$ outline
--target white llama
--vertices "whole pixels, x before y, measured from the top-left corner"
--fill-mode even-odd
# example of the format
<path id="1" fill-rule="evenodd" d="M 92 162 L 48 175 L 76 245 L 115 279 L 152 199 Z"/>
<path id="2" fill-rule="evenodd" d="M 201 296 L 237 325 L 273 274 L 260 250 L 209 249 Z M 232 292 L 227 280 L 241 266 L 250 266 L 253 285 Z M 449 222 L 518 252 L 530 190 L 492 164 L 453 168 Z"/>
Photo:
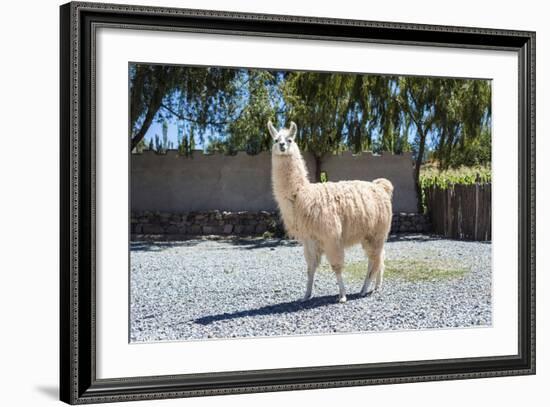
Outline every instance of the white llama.
<path id="1" fill-rule="evenodd" d="M 348 181 L 317 183 L 311 183 L 308 179 L 307 169 L 298 147 L 294 141 L 297 131 L 296 123 L 292 122 L 290 128 L 277 131 L 270 121 L 267 126 L 274 141 L 272 149 L 272 173 L 273 191 L 288 235 L 302 242 L 307 266 L 308 278 L 304 301 L 311 298 L 315 272 L 324 253 L 335 274 L 339 288 L 339 302 L 346 302 L 346 294 L 342 276 L 345 248 L 360 243 L 369 259 L 365 281 L 360 294 L 365 295 L 380 287 L 383 281 L 384 263 L 384 244 L 390 230 L 392 217 L 392 197 L 393 187 L 390 181 L 383 179 L 377 179 L 372 182 L 358 181 Z"/>

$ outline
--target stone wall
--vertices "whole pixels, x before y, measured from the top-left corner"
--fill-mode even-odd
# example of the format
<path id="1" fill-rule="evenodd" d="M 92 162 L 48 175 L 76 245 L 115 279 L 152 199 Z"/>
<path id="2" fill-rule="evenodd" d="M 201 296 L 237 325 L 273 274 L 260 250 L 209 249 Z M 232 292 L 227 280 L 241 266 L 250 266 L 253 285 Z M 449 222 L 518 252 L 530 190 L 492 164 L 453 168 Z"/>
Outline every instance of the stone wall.
<path id="1" fill-rule="evenodd" d="M 213 235 L 230 236 L 264 236 L 285 237 L 284 229 L 277 212 L 263 211 L 254 212 L 248 211 L 233 212 L 217 211 L 180 213 L 158 212 L 133 212 L 131 218 L 131 228 L 132 240 L 140 240 L 159 237 L 167 239 L 185 238 L 195 236 Z M 391 233 L 419 233 L 429 231 L 430 226 L 424 215 L 413 213 L 397 213 L 393 216 Z"/>
<path id="2" fill-rule="evenodd" d="M 216 210 L 236 212 L 241 211 L 275 211 L 277 207 L 273 197 L 271 183 L 271 155 L 267 151 L 254 156 L 241 152 L 234 156 L 219 154 L 210 155 L 196 152 L 189 158 L 178 156 L 177 151 L 169 151 L 163 156 L 147 150 L 144 154 L 131 154 L 130 203 L 132 212 L 156 211 L 173 213 Z M 368 153 L 356 155 L 348 153 L 326 156 L 322 162 L 321 170 L 326 172 L 329 181 L 350 180 L 364 180 L 368 181 L 381 177 L 388 178 L 394 185 L 393 211 L 407 213 L 417 212 L 417 201 L 411 153 L 395 155 L 389 153 L 378 156 Z M 311 154 L 305 153 L 304 157 L 309 170 L 310 178 L 314 172 L 314 160 Z"/>

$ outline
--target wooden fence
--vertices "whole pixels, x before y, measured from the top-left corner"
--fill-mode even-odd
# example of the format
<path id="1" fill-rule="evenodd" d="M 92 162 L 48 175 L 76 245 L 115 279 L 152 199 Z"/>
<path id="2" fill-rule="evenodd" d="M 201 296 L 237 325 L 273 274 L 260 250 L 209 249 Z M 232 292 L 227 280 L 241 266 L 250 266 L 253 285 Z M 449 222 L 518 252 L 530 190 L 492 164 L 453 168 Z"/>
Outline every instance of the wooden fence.
<path id="1" fill-rule="evenodd" d="M 456 185 L 452 188 L 444 189 L 437 187 L 430 187 L 425 189 L 426 206 L 432 225 L 432 229 L 435 234 L 442 235 L 446 237 L 480 241 L 491 240 L 491 184 L 475 184 L 471 185 Z"/>

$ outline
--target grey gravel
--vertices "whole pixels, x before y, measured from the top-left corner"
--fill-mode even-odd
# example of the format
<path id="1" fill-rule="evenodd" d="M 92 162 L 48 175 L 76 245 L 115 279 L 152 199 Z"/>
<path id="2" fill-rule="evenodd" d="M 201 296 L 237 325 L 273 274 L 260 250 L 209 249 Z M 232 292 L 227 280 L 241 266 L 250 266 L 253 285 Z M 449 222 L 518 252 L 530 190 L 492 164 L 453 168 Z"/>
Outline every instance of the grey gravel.
<path id="1" fill-rule="evenodd" d="M 383 289 L 365 297 L 358 296 L 363 281 L 344 277 L 348 294 L 348 303 L 337 303 L 338 291 L 334 275 L 326 271 L 317 271 L 314 287 L 314 298 L 306 302 L 298 301 L 304 295 L 306 280 L 305 261 L 301 245 L 293 241 L 273 239 L 197 239 L 178 242 L 132 242 L 131 249 L 130 341 L 135 342 L 189 340 L 261 336 L 342 333 L 372 331 L 470 327 L 491 325 L 491 245 L 487 242 L 470 242 L 440 239 L 425 235 L 401 235 L 386 242 L 386 258 L 397 260 L 453 259 L 469 270 L 463 277 L 430 281 L 409 281 L 397 278 L 385 279 Z M 364 259 L 361 246 L 346 250 L 346 263 Z"/>

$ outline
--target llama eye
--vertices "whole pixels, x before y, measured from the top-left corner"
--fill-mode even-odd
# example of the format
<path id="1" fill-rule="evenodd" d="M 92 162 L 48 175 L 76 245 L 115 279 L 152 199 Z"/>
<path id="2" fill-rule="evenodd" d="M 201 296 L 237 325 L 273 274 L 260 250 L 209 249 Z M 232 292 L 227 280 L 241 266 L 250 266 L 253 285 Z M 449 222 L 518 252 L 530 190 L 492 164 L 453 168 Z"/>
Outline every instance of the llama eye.
<path id="1" fill-rule="evenodd" d="M 292 141 L 292 139 L 288 139 L 287 142 L 290 144 Z"/>

